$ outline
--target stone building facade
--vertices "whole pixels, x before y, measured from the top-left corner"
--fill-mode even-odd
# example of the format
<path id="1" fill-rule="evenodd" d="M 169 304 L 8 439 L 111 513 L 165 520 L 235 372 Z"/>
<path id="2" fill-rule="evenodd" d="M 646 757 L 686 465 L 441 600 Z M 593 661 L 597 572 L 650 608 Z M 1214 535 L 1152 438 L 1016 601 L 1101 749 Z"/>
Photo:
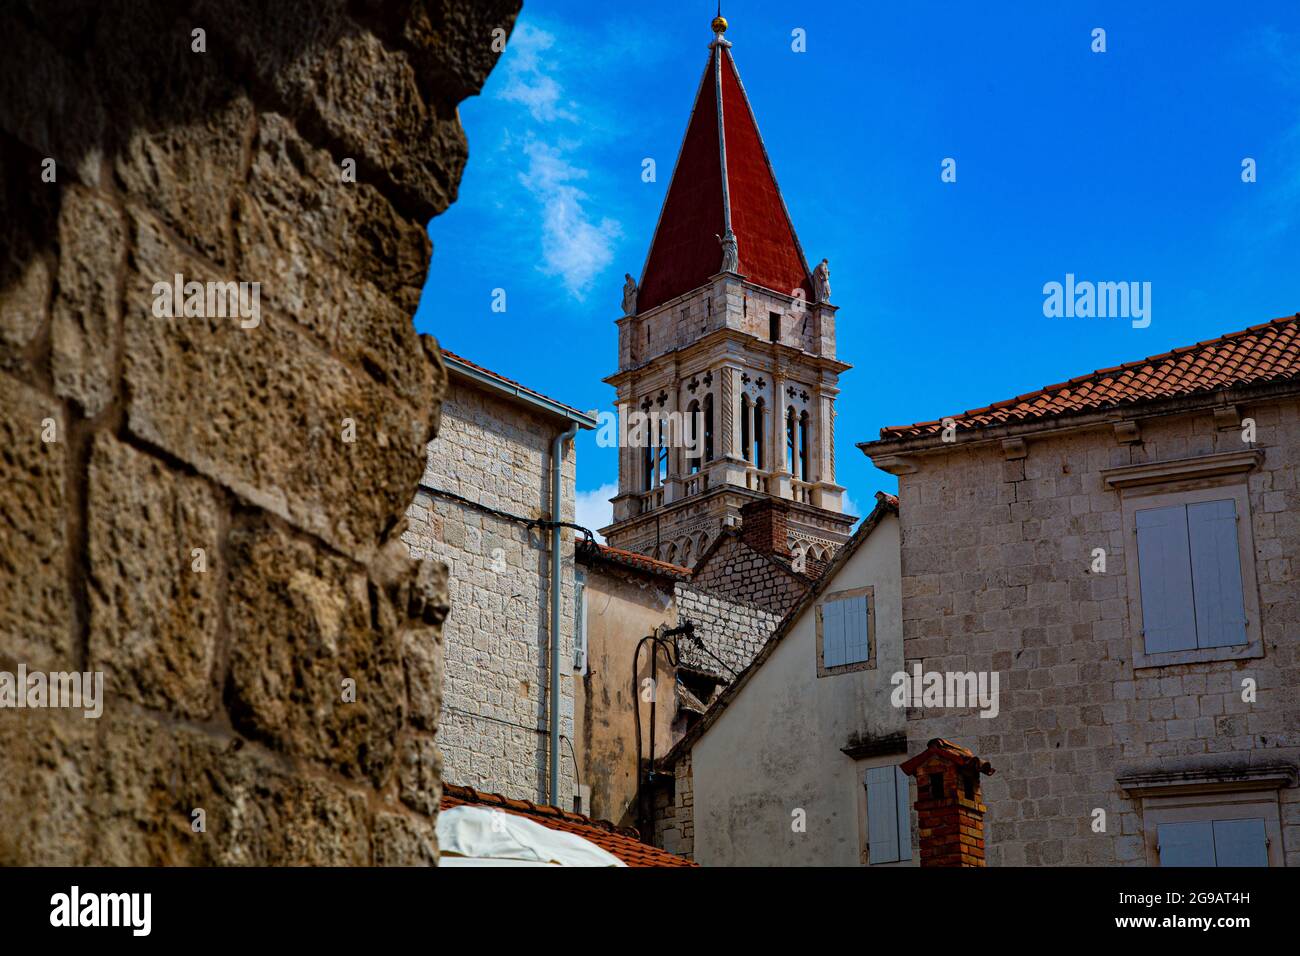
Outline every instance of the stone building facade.
<path id="1" fill-rule="evenodd" d="M 534 523 L 551 517 L 551 457 L 554 438 L 574 426 L 593 428 L 594 420 L 451 353 L 444 353 L 451 380 L 437 437 L 429 443 L 427 465 L 416 496 L 407 513 L 408 528 L 403 537 L 415 559 L 435 559 L 447 566 L 451 611 L 444 625 L 445 670 L 439 739 L 444 777 L 450 782 L 521 799 L 571 808 L 575 791 L 574 738 L 574 531 L 566 528 L 561 533 L 560 727 L 563 743 L 558 795 L 548 794 L 551 570 L 550 529 Z M 564 445 L 561 490 L 561 520 L 573 522 L 576 455 L 572 441 Z"/>
<path id="2" fill-rule="evenodd" d="M 0 65 L 0 432 L 0 670 L 103 672 L 106 684 L 97 720 L 68 709 L 0 710 L 0 864 L 407 864 L 436 860 L 437 758 L 445 568 L 410 561 L 398 536 L 436 426 L 446 376 L 432 339 L 417 337 L 411 323 L 430 255 L 425 223 L 453 201 L 467 151 L 455 104 L 478 91 L 496 58 L 491 31 L 510 31 L 519 2 L 257 4 L 241 2 L 29 2 L 0 8 L 7 50 Z M 257 323 L 207 314 L 158 319 L 156 285 L 184 280 L 260 283 Z M 357 182 L 342 182 L 340 167 L 355 158 Z"/>
<path id="3" fill-rule="evenodd" d="M 999 673 L 1002 699 L 997 717 L 981 718 L 972 709 L 912 708 L 907 726 L 909 752 L 916 753 L 933 737 L 961 740 L 998 770 L 985 784 L 989 865 L 1150 865 L 1221 860 L 1300 866 L 1300 697 L 1300 596 L 1294 556 L 1300 548 L 1300 317 L 1289 317 L 938 422 L 882 430 L 881 440 L 862 446 L 877 465 L 899 476 L 902 530 L 903 628 L 907 666 L 930 671 Z"/>
<path id="4" fill-rule="evenodd" d="M 908 785 L 898 766 L 904 757 L 906 713 L 891 705 L 892 677 L 903 665 L 898 501 L 882 492 L 872 512 L 812 587 L 805 591 L 762 642 L 754 655 L 658 764 L 653 799 L 655 844 L 706 866 L 836 865 L 912 866 Z M 838 662 L 830 634 L 846 601 L 861 601 L 856 652 Z"/>
<path id="5" fill-rule="evenodd" d="M 646 788 L 646 772 L 685 735 L 727 684 L 745 669 L 775 628 L 780 618 L 769 611 L 699 586 L 688 569 L 603 545 L 582 544 L 577 548 L 582 577 L 579 613 L 582 624 L 581 651 L 577 658 L 576 748 L 583 791 L 592 813 L 650 835 L 653 788 Z M 657 661 L 652 661 L 649 638 L 690 623 L 692 634 L 665 638 L 675 650 L 660 645 Z M 647 693 L 647 681 L 653 681 L 653 695 Z"/>
<path id="6" fill-rule="evenodd" d="M 839 375 L 851 367 L 835 357 L 835 306 L 831 304 L 828 267 L 810 270 L 788 214 L 727 42 L 719 31 L 715 38 L 640 280 L 625 287 L 624 316 L 619 319 L 619 371 L 605 380 L 616 388 L 619 415 L 684 416 L 683 432 L 656 423 L 620 449 L 619 480 L 612 525 L 602 530 L 611 545 L 691 567 L 725 529 L 738 528 L 744 505 L 770 496 L 791 502 L 790 547 L 824 561 L 848 538 L 854 519 L 842 513 L 843 488 L 835 483 L 834 411 Z"/>

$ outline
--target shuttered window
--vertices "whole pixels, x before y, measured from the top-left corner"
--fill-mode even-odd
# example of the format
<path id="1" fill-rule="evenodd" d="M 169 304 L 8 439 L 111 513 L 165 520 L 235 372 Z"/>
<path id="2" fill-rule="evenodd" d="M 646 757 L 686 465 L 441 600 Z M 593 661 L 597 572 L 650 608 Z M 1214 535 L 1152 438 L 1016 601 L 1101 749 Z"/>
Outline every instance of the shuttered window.
<path id="1" fill-rule="evenodd" d="M 868 661 L 870 650 L 870 606 L 866 594 L 844 599 L 825 602 L 822 609 L 823 639 L 822 651 L 823 655 L 822 667 L 827 668 Z"/>
<path id="2" fill-rule="evenodd" d="M 873 767 L 866 771 L 864 783 L 867 797 L 868 855 L 870 864 L 891 863 L 912 859 L 910 821 L 909 778 L 896 766 Z"/>
<path id="3" fill-rule="evenodd" d="M 1225 499 L 1139 510 L 1135 514 L 1138 543 L 1138 564 L 1145 648 L 1151 654 L 1200 648 L 1242 645 L 1247 643 L 1235 500 Z"/>
<path id="4" fill-rule="evenodd" d="M 1158 824 L 1157 831 L 1159 859 L 1161 867 L 1190 866 L 1213 867 L 1243 866 L 1264 867 L 1268 865 L 1267 838 L 1265 821 L 1261 818 L 1212 820 Z"/>
<path id="5" fill-rule="evenodd" d="M 587 637 L 585 587 L 585 576 L 580 570 L 575 576 L 575 596 L 574 607 L 575 611 L 574 632 L 574 670 L 585 675 L 587 671 Z"/>

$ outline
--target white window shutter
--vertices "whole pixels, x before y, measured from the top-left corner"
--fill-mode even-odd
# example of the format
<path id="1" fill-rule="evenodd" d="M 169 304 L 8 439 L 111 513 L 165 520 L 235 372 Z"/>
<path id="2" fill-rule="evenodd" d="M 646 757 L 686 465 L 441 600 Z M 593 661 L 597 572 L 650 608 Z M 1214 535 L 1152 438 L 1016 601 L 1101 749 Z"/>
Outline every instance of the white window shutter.
<path id="1" fill-rule="evenodd" d="M 845 610 L 845 624 L 846 648 L 845 663 L 867 662 L 869 656 L 868 605 L 866 595 L 846 599 L 843 603 Z"/>
<path id="2" fill-rule="evenodd" d="M 869 859 L 870 864 L 896 862 L 900 859 L 899 848 L 898 801 L 894 765 L 867 769 L 865 777 L 867 796 Z"/>
<path id="3" fill-rule="evenodd" d="M 585 577 L 580 573 L 575 577 L 574 604 L 575 611 L 574 634 L 574 670 L 585 675 L 587 670 L 587 641 L 585 589 Z"/>
<path id="4" fill-rule="evenodd" d="M 845 661 L 845 611 L 844 602 L 832 601 L 823 605 L 823 666 L 828 668 L 842 665 Z"/>
<path id="5" fill-rule="evenodd" d="M 910 794 L 909 783 L 910 779 L 897 765 L 895 769 L 895 779 L 897 802 L 899 860 L 912 860 L 910 820 Z"/>
<path id="6" fill-rule="evenodd" d="M 1168 507 L 1140 510 L 1135 514 L 1138 539 L 1138 555 L 1144 642 L 1148 654 L 1197 648 L 1197 642 L 1186 512 L 1183 504 Z"/>
<path id="7" fill-rule="evenodd" d="M 1213 829 L 1210 821 L 1158 824 L 1157 835 L 1160 866 L 1165 867 L 1179 867 L 1196 866 L 1211 867 L 1215 865 Z"/>
<path id="8" fill-rule="evenodd" d="M 1217 820 L 1213 822 L 1215 865 L 1221 867 L 1241 866 L 1268 867 L 1267 838 L 1264 821 L 1261 817 L 1236 820 Z"/>
<path id="9" fill-rule="evenodd" d="M 1215 647 L 1247 644 L 1235 501 L 1230 499 L 1192 503 L 1187 506 L 1187 519 L 1198 642 L 1198 647 Z"/>

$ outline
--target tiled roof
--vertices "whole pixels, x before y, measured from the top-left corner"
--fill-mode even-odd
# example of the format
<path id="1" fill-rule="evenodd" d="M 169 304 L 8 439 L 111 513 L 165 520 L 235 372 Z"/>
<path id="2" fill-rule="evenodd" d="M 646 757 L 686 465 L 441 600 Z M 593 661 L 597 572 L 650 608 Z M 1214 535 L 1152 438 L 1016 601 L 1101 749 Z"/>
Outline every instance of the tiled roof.
<path id="1" fill-rule="evenodd" d="M 635 831 L 618 827 L 606 821 L 599 821 L 552 806 L 535 804 L 529 801 L 511 799 L 503 796 L 453 784 L 444 784 L 440 808 L 444 810 L 455 806 L 468 805 L 482 806 L 528 817 L 551 829 L 574 834 L 587 840 L 617 857 L 629 867 L 646 867 L 695 866 L 694 862 L 640 842 Z"/>
<path id="2" fill-rule="evenodd" d="M 642 274 L 637 304 L 640 313 L 704 285 L 710 277 L 722 271 L 723 253 L 718 237 L 724 235 L 727 212 L 737 243 L 740 272 L 751 282 L 790 296 L 800 289 L 808 302 L 814 299 L 807 265 L 787 212 L 751 108 L 727 45 L 713 45 Z M 723 181 L 723 146 L 725 142 L 726 187 Z"/>
<path id="3" fill-rule="evenodd" d="M 1300 313 L 1114 368 L 1103 369 L 989 406 L 950 416 L 959 430 L 1041 419 L 1196 394 L 1230 387 L 1288 379 L 1300 375 Z M 940 433 L 945 423 L 941 420 L 881 428 L 881 440 L 915 437 Z"/>
<path id="4" fill-rule="evenodd" d="M 502 384 L 530 395 L 549 403 L 560 407 L 578 416 L 587 417 L 586 413 L 541 393 L 507 377 L 480 365 L 443 347 L 439 346 L 439 350 L 443 356 L 463 365 L 493 379 Z"/>
<path id="5" fill-rule="evenodd" d="M 579 556 L 587 555 L 648 573 L 671 578 L 685 580 L 690 578 L 692 574 L 691 569 L 655 559 L 641 554 L 612 547 L 592 541 L 579 542 Z"/>

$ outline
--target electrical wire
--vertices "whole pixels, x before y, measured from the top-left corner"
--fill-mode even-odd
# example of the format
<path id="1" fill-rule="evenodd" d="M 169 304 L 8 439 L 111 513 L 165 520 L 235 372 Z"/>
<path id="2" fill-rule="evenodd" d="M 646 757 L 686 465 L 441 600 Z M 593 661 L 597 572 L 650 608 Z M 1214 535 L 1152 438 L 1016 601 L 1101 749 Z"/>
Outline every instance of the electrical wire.
<path id="1" fill-rule="evenodd" d="M 594 543 L 595 537 L 592 531 L 583 526 L 571 522 L 557 521 L 540 518 L 527 518 L 485 505 L 453 492 L 420 483 L 418 489 L 432 495 L 461 504 L 503 520 L 514 522 L 530 528 L 567 528 L 582 532 L 586 537 L 588 543 Z"/>
<path id="2" fill-rule="evenodd" d="M 448 705 L 444 704 L 443 709 L 467 718 L 488 721 L 546 736 L 549 736 L 549 728 L 533 727 L 494 717 L 488 715 L 476 714 Z M 575 788 L 580 792 L 581 785 L 580 774 L 572 741 L 565 734 L 560 734 L 560 739 L 564 741 L 568 746 L 575 776 Z"/>

